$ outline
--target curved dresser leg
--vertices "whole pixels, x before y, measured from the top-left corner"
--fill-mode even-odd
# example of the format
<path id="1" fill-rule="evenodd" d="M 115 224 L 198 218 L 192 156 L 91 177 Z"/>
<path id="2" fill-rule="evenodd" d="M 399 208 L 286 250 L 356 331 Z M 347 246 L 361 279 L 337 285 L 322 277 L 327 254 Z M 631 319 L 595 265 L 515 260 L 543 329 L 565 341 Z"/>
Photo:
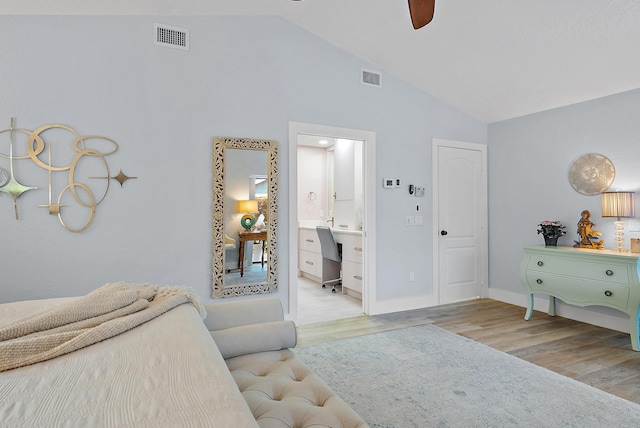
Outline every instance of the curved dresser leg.
<path id="1" fill-rule="evenodd" d="M 553 296 L 549 296 L 549 306 L 548 315 L 551 316 L 556 316 L 556 298 Z"/>
<path id="2" fill-rule="evenodd" d="M 534 296 L 533 294 L 529 294 L 529 301 L 528 306 L 524 319 L 528 321 L 529 320 L 531 319 L 533 311 L 534 303 Z"/>
<path id="3" fill-rule="evenodd" d="M 632 349 L 635 351 L 639 351 L 638 342 L 638 326 L 640 319 L 640 311 L 637 307 L 635 314 L 631 314 L 630 321 L 630 333 Z"/>

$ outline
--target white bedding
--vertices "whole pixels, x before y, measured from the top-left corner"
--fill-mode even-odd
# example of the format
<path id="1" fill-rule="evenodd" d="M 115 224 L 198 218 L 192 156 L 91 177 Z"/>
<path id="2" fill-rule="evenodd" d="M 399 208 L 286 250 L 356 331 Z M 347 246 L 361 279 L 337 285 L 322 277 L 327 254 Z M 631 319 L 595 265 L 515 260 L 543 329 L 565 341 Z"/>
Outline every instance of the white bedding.
<path id="1" fill-rule="evenodd" d="M 118 336 L 54 359 L 0 373 L 0 427 L 258 427 L 225 363 L 195 308 L 189 304 L 184 304 L 136 328 Z M 0 327 L 9 324 L 37 310 L 47 309 L 70 300 L 68 298 L 0 304 Z"/>

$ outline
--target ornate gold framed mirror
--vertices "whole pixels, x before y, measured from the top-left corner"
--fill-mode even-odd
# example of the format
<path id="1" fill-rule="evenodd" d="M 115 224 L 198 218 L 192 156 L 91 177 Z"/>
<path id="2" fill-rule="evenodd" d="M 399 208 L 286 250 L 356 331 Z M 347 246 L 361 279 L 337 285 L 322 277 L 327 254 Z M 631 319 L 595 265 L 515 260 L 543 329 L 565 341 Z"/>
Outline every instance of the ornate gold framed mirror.
<path id="1" fill-rule="evenodd" d="M 213 219 L 212 284 L 214 298 L 219 298 L 253 294 L 270 293 L 277 290 L 278 282 L 277 239 L 278 215 L 278 154 L 277 141 L 237 138 L 215 137 L 213 141 L 213 200 L 212 215 Z"/>

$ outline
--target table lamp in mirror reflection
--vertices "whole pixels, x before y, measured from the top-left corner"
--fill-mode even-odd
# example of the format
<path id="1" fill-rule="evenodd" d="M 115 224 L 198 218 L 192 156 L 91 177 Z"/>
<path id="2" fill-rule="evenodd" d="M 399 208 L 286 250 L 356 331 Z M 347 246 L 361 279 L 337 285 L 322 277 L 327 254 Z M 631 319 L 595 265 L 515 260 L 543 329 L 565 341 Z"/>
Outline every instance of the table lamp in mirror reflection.
<path id="1" fill-rule="evenodd" d="M 623 247 L 624 225 L 620 218 L 631 218 L 635 217 L 635 198 L 633 192 L 604 192 L 601 194 L 602 208 L 602 217 L 617 217 L 615 238 L 617 251 L 622 251 Z"/>
<path id="2" fill-rule="evenodd" d="M 239 213 L 246 213 L 242 217 L 240 221 L 242 227 L 248 231 L 253 227 L 256 222 L 256 218 L 253 214 L 258 212 L 258 200 L 239 200 L 237 203 L 237 208 Z"/>

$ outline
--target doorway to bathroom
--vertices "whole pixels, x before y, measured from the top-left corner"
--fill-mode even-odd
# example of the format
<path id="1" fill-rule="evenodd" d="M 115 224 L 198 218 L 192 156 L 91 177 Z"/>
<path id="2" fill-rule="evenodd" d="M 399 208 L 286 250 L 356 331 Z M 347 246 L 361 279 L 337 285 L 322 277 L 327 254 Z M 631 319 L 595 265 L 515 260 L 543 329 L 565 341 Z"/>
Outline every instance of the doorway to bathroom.
<path id="1" fill-rule="evenodd" d="M 289 182 L 291 187 L 289 200 L 290 230 L 289 312 L 298 325 L 350 317 L 370 313 L 375 294 L 375 186 L 375 136 L 373 132 L 309 124 L 290 122 L 289 148 L 290 160 Z M 332 286 L 322 287 L 322 253 L 316 229 L 317 225 L 331 227 L 336 242 L 342 248 L 342 285 L 332 294 Z"/>

